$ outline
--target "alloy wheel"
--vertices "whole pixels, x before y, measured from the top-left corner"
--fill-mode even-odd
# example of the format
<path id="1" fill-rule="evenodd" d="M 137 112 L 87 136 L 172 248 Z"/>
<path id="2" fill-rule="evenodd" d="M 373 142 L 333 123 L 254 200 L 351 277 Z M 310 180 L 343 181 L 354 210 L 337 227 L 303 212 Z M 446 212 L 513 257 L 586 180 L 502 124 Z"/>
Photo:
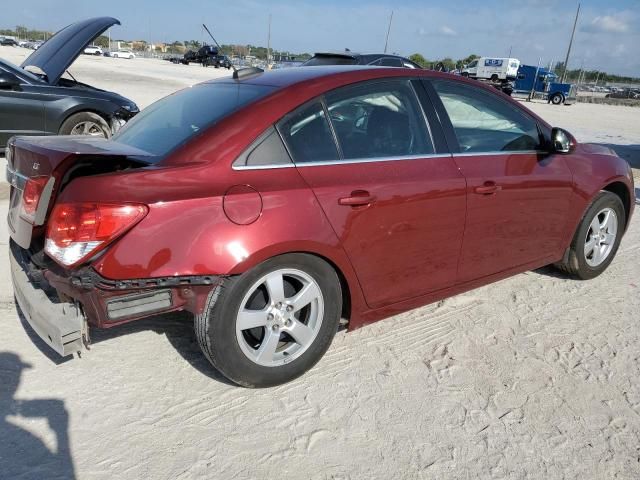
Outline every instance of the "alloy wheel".
<path id="1" fill-rule="evenodd" d="M 102 127 L 98 124 L 92 121 L 82 121 L 75 125 L 70 131 L 70 135 L 84 135 L 108 138 L 104 131 Z"/>
<path id="2" fill-rule="evenodd" d="M 592 267 L 596 267 L 603 263 L 609 256 L 615 243 L 618 227 L 618 219 L 615 211 L 609 207 L 603 209 L 594 217 L 589 226 L 584 245 L 584 252 L 586 263 Z"/>
<path id="3" fill-rule="evenodd" d="M 253 362 L 262 366 L 275 367 L 289 363 L 304 353 L 313 343 L 321 327 L 324 314 L 324 300 L 318 283 L 308 274 L 296 269 L 279 269 L 266 274 L 253 284 L 242 300 L 236 320 L 236 338 L 243 353 Z"/>

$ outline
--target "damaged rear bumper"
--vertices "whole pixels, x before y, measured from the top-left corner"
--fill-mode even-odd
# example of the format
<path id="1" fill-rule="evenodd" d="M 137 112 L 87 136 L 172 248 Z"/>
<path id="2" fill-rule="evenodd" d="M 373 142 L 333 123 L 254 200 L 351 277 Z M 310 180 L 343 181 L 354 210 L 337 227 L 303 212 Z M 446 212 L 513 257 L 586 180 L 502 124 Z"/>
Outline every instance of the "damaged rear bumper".
<path id="1" fill-rule="evenodd" d="M 106 328 L 151 316 L 175 311 L 184 310 L 197 314 L 202 313 L 209 293 L 223 280 L 222 276 L 191 276 L 112 281 L 103 277 L 88 266 L 77 272 L 67 272 L 45 257 L 46 266 L 42 266 L 42 258 L 36 263 L 30 253 L 11 241 L 10 250 L 11 271 L 16 300 L 27 321 L 39 336 L 60 355 L 65 356 L 82 350 L 82 346 L 88 343 L 88 325 Z"/>
<path id="2" fill-rule="evenodd" d="M 86 320 L 76 303 L 56 303 L 49 297 L 45 291 L 35 286 L 30 280 L 17 258 L 10 254 L 11 273 L 14 289 L 15 297 L 20 308 L 28 323 L 41 339 L 62 356 L 68 356 L 82 349 L 83 336 L 86 331 Z"/>

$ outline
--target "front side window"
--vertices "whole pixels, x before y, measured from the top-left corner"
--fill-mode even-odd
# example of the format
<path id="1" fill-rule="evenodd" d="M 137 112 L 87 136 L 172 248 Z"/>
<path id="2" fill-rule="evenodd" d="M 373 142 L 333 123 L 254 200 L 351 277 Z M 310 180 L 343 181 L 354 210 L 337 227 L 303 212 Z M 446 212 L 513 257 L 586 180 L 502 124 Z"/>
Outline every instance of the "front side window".
<path id="1" fill-rule="evenodd" d="M 317 101 L 310 104 L 305 105 L 288 115 L 279 123 L 278 128 L 286 143 L 295 163 L 304 163 L 322 161 L 334 161 L 339 158 L 335 143 L 321 102 Z"/>
<path id="2" fill-rule="evenodd" d="M 444 106 L 453 126 L 462 153 L 509 151 L 527 151 L 539 149 L 540 144 L 540 136 L 537 124 L 534 119 L 528 116 L 518 108 L 501 99 L 492 93 L 457 82 L 437 80 L 432 82 Z"/>
<path id="3" fill-rule="evenodd" d="M 424 117 L 415 94 L 409 82 L 405 80 L 383 82 L 372 82 L 356 86 L 343 88 L 326 95 L 325 97 L 330 116 L 344 159 L 361 159 L 410 156 L 435 153 Z"/>

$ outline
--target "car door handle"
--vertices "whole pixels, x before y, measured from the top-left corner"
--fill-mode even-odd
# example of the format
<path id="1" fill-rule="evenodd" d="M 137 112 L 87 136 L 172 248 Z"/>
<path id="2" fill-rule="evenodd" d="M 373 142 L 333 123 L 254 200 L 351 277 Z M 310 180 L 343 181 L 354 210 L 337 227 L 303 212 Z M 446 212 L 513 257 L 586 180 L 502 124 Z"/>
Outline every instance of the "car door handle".
<path id="1" fill-rule="evenodd" d="M 502 187 L 490 181 L 486 181 L 483 186 L 478 186 L 473 189 L 476 194 L 486 195 L 490 195 L 494 194 L 502 189 Z"/>
<path id="2" fill-rule="evenodd" d="M 339 198 L 338 201 L 339 205 L 356 207 L 359 206 L 369 205 L 375 201 L 376 197 L 372 195 L 368 192 L 363 190 L 357 190 L 352 192 L 351 192 L 350 196 L 346 197 Z"/>

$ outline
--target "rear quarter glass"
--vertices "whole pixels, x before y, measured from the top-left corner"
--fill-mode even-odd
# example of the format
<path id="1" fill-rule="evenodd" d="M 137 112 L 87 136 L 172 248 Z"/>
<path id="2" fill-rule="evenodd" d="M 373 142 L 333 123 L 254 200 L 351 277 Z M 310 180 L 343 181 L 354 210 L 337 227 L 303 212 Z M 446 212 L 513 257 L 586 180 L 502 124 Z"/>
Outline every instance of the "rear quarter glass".
<path id="1" fill-rule="evenodd" d="M 164 98 L 148 107 L 130 121 L 113 137 L 113 141 L 135 147 L 153 155 L 153 161 L 158 162 L 174 150 L 200 134 L 208 128 L 242 107 L 267 95 L 274 91 L 274 87 L 259 85 L 244 84 L 239 83 L 203 83 L 180 91 Z"/>

